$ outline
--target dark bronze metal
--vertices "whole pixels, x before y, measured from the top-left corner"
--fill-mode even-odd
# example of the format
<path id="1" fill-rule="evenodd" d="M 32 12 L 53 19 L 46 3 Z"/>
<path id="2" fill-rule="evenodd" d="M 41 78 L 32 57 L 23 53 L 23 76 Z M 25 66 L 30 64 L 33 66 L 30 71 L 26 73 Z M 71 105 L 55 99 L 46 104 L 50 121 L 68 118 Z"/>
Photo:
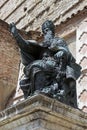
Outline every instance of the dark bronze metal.
<path id="1" fill-rule="evenodd" d="M 21 61 L 24 65 L 24 73 L 25 77 L 20 82 L 20 86 L 24 94 L 25 99 L 29 96 L 33 95 L 37 93 L 41 93 L 49 96 L 50 97 L 55 98 L 62 102 L 72 106 L 76 108 L 77 107 L 76 90 L 76 81 L 80 75 L 81 73 L 81 68 L 76 62 L 74 58 L 70 52 L 65 41 L 61 38 L 57 37 L 55 37 L 55 27 L 52 21 L 48 20 L 44 22 L 42 26 L 42 31 L 44 35 L 44 40 L 43 42 L 39 44 L 35 42 L 28 41 L 22 38 L 17 29 L 14 23 L 11 23 L 10 26 L 10 31 L 13 35 L 15 38 L 20 49 L 21 57 Z"/>

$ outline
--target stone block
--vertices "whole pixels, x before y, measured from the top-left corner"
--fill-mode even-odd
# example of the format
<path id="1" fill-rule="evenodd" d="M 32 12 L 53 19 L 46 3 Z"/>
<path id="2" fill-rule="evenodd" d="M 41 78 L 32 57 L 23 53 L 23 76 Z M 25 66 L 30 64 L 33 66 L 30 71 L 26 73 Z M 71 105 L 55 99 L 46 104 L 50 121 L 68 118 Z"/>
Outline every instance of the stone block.
<path id="1" fill-rule="evenodd" d="M 36 130 L 71 130 L 86 130 L 87 128 L 87 117 L 86 113 L 84 113 L 78 110 L 64 104 L 54 99 L 52 99 L 46 96 L 40 94 L 38 95 L 37 95 L 30 97 L 27 99 L 17 104 L 12 106 L 5 110 L 1 112 L 0 113 L 0 130 Z"/>

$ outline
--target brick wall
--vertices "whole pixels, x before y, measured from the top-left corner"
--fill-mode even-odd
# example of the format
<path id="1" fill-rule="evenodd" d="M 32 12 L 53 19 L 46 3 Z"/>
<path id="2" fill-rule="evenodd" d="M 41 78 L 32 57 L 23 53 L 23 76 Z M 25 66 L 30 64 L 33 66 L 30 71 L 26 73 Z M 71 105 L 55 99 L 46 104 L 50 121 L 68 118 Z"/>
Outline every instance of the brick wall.
<path id="1" fill-rule="evenodd" d="M 66 21 L 67 18 L 71 18 L 73 14 L 77 14 L 77 12 L 83 10 L 83 9 L 87 4 L 87 0 L 55 0 L 0 0 L 0 18 L 5 21 L 9 23 L 14 21 L 16 23 L 17 27 L 21 29 L 22 28 L 27 31 L 32 30 L 36 30 L 40 29 L 40 25 L 42 25 L 43 21 L 45 21 L 47 19 L 51 19 L 56 24 L 54 25 L 59 25 L 61 22 Z"/>
<path id="2" fill-rule="evenodd" d="M 1 19 L 0 22 L 0 110 L 4 109 L 4 108 L 9 105 L 7 104 L 11 105 L 14 99 L 15 95 L 16 90 L 18 79 L 19 68 L 20 58 L 19 49 L 14 38 L 12 36 L 9 31 L 9 25 L 3 21 Z M 20 34 L 26 39 L 33 39 L 37 40 L 37 37 L 39 42 L 42 38 L 41 36 L 40 38 L 40 32 L 36 32 L 32 31 L 27 34 L 23 31 L 19 31 Z M 18 88 L 17 91 L 18 93 Z"/>
<path id="3" fill-rule="evenodd" d="M 18 74 L 19 57 L 19 52 L 14 39 L 13 39 L 8 30 L 8 25 L 4 22 L 0 20 L 0 109 L 3 109 L 5 107 L 6 103 L 7 99 L 8 101 L 9 96 L 11 96 L 15 90 L 17 82 Z"/>

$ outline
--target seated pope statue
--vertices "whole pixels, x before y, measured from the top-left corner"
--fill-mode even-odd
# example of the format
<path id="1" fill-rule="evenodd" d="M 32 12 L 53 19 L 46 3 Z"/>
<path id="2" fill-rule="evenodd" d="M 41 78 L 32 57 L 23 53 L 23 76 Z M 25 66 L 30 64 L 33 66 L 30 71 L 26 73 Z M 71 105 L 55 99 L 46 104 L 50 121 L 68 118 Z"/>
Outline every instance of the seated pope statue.
<path id="1" fill-rule="evenodd" d="M 23 63 L 24 67 L 24 80 L 23 78 L 20 82 L 20 86 L 24 94 L 25 99 L 26 98 L 36 93 L 36 92 L 45 94 L 51 97 L 55 98 L 72 106 L 77 107 L 76 98 L 76 81 L 80 75 L 81 71 L 81 67 L 76 63 L 75 59 L 72 55 L 68 48 L 67 44 L 62 38 L 58 37 L 55 36 L 55 27 L 52 21 L 48 20 L 42 24 L 42 30 L 44 38 L 44 40 L 40 43 L 35 42 L 37 41 L 27 40 L 23 39 L 21 35 L 19 34 L 17 29 L 14 23 L 11 23 L 10 26 L 10 31 L 13 35 L 15 38 L 20 49 L 21 57 L 21 62 Z"/>

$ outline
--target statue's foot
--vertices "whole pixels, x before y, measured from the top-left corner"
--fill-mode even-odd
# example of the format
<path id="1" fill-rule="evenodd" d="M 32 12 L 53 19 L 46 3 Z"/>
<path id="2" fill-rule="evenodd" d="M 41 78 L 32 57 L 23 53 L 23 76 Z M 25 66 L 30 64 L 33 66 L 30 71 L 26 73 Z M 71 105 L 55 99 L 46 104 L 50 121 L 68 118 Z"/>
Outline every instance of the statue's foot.
<path id="1" fill-rule="evenodd" d="M 35 90 L 37 91 L 34 91 L 33 95 L 37 95 L 40 94 L 40 90 Z"/>

